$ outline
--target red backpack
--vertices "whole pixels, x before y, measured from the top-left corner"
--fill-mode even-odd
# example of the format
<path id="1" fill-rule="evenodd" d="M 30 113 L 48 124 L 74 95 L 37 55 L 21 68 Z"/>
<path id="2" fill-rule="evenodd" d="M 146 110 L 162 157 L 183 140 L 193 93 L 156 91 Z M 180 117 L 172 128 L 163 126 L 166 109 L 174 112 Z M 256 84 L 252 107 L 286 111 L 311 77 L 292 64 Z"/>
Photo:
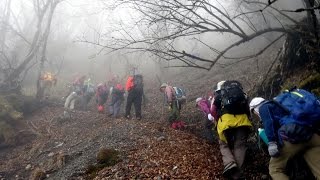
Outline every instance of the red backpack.
<path id="1" fill-rule="evenodd" d="M 126 90 L 129 91 L 134 87 L 134 80 L 133 76 L 129 76 L 126 83 Z"/>

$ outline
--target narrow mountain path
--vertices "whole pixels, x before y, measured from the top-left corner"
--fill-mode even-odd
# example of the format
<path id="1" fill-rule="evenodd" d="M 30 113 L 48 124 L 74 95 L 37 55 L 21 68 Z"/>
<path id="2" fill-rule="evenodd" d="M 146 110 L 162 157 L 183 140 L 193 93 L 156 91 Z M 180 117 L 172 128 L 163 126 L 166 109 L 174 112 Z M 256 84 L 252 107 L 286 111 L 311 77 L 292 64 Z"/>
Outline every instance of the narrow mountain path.
<path id="1" fill-rule="evenodd" d="M 96 155 L 100 148 L 111 148 L 120 151 L 121 161 L 113 166 L 107 167 L 96 173 L 95 179 L 222 179 L 221 173 L 223 168 L 221 164 L 221 159 L 217 141 L 212 144 L 200 137 L 203 130 L 203 118 L 191 102 L 184 107 L 182 119 L 188 124 L 184 130 L 175 130 L 169 127 L 165 120 L 166 113 L 160 103 L 154 103 L 160 101 L 161 96 L 150 94 L 149 102 L 144 109 L 144 118 L 138 121 L 133 119 L 129 120 L 124 118 L 114 119 L 103 114 L 97 113 L 93 106 L 89 111 L 76 111 L 70 120 L 61 118 L 63 110 L 62 105 L 53 105 L 44 107 L 25 119 L 29 127 L 23 131 L 28 132 L 21 135 L 21 142 L 15 147 L 7 147 L 0 149 L 0 179 L 28 179 L 35 169 L 40 169 L 44 171 L 48 179 L 89 179 L 85 171 L 89 165 L 96 164 Z M 249 179 L 261 179 L 267 171 L 266 160 L 257 149 L 248 151 L 246 174 Z"/>

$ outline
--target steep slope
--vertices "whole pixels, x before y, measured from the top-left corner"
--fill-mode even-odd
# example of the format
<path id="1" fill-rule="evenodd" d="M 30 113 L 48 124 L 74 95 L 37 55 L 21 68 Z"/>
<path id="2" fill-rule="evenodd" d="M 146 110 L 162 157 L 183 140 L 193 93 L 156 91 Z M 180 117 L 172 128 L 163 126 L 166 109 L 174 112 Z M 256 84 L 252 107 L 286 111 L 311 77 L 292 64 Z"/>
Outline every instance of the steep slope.
<path id="1" fill-rule="evenodd" d="M 143 120 L 112 119 L 96 112 L 94 107 L 88 112 L 77 111 L 70 120 L 60 118 L 63 111 L 62 104 L 52 105 L 39 110 L 26 120 L 30 127 L 25 131 L 32 131 L 36 136 L 32 140 L 14 147 L 2 148 L 0 152 L 0 177 L 6 179 L 26 179 L 32 175 L 42 172 L 49 179 L 87 179 L 96 177 L 96 179 L 142 179 L 146 178 L 167 179 L 221 179 L 221 160 L 217 142 L 210 144 L 205 140 L 199 137 L 204 129 L 203 125 L 204 119 L 191 102 L 184 108 L 182 119 L 186 121 L 187 127 L 183 130 L 175 130 L 170 128 L 166 121 L 166 109 L 162 107 L 161 101 L 162 97 L 155 85 L 145 89 L 150 100 L 143 112 L 144 116 Z M 88 174 L 88 166 L 96 164 L 96 154 L 102 147 L 115 149 L 119 151 L 121 161 L 114 166 L 107 167 L 99 172 Z M 259 179 L 266 173 L 265 165 L 252 160 L 252 152 L 248 161 L 248 177 Z M 252 148 L 257 151 L 256 146 Z"/>

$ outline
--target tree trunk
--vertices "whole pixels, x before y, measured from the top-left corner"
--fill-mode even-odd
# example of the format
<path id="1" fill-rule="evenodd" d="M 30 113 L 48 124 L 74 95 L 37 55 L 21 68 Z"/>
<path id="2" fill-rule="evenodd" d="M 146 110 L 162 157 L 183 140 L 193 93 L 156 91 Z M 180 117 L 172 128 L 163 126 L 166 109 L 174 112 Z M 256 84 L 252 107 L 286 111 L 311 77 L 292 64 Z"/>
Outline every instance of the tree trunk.
<path id="1" fill-rule="evenodd" d="M 43 45 L 41 53 L 40 64 L 38 75 L 37 84 L 37 90 L 36 97 L 40 99 L 42 99 L 44 95 L 44 88 L 45 87 L 41 86 L 41 77 L 43 73 L 44 65 L 46 58 L 46 54 L 48 38 L 50 33 L 52 19 L 54 12 L 55 9 L 58 3 L 57 1 L 51 3 L 50 11 L 48 17 L 47 25 L 43 36 Z"/>
<path id="2" fill-rule="evenodd" d="M 10 87 L 14 84 L 19 84 L 19 78 L 21 74 L 27 67 L 27 66 L 31 61 L 34 57 L 38 51 L 40 47 L 41 43 L 39 40 L 41 33 L 42 28 L 41 27 L 43 20 L 44 16 L 46 13 L 50 3 L 50 0 L 48 0 L 44 6 L 42 8 L 38 7 L 37 7 L 39 11 L 39 12 L 36 13 L 38 16 L 37 30 L 34 35 L 33 38 L 33 40 L 30 46 L 29 51 L 25 58 L 19 66 L 18 64 L 18 67 L 9 72 L 8 77 L 5 78 L 2 85 L 1 84 L 0 88 L 7 87 L 7 89 L 11 89 L 15 87 Z"/>
<path id="3" fill-rule="evenodd" d="M 11 13 L 11 0 L 7 0 L 7 3 L 4 10 L 4 20 L 2 24 L 2 31 L 0 31 L 0 36 L 1 50 L 4 51 L 5 47 L 6 36 L 7 30 L 7 25 L 5 24 L 9 24 L 10 17 Z"/>

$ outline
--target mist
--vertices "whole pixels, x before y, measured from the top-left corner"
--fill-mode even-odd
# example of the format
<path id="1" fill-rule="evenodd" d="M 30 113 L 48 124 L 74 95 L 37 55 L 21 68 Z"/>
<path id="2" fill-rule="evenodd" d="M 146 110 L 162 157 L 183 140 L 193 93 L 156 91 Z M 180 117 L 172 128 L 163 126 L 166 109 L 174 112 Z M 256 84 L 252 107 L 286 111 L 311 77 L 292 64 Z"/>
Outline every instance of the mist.
<path id="1" fill-rule="evenodd" d="M 62 83 L 70 82 L 76 75 L 93 73 L 97 82 L 105 81 L 108 77 L 115 73 L 124 76 L 128 75 L 128 66 L 140 68 L 141 73 L 147 74 L 151 72 L 159 75 L 161 69 L 182 64 L 179 60 L 172 60 L 165 62 L 159 63 L 159 56 L 155 56 L 149 52 L 133 52 L 129 49 L 122 48 L 118 49 L 119 40 L 124 41 L 126 39 L 138 41 L 148 36 L 152 37 L 153 27 L 147 27 L 139 26 L 138 21 L 143 18 L 143 14 L 128 4 L 120 4 L 116 1 L 108 1 L 96 0 L 89 2 L 85 1 L 67 0 L 59 2 L 53 15 L 46 53 L 45 71 L 58 72 Z M 25 1 L 11 0 L 10 10 L 11 14 L 8 20 L 8 26 L 2 32 L 11 38 L 6 38 L 6 43 L 7 47 L 5 56 L 11 56 L 12 61 L 18 61 L 24 57 L 28 50 L 28 41 L 32 40 L 32 35 L 36 30 L 36 22 L 34 6 L 31 1 Z M 175 39 L 172 44 L 177 51 L 184 51 L 205 59 L 211 59 L 218 55 L 207 47 L 213 47 L 218 50 L 222 49 L 238 39 L 235 35 L 226 33 L 212 32 L 197 34 Z M 259 47 L 262 48 L 279 34 L 271 32 L 238 47 L 240 51 L 236 49 L 229 52 L 225 56 L 232 57 L 242 56 L 259 51 Z M 269 12 L 263 16 L 259 14 L 249 21 L 258 28 L 265 26 L 271 28 L 280 26 L 279 22 Z M 238 13 L 241 1 L 209 1 L 213 5 L 226 11 L 234 14 Z M 279 9 L 293 9 L 302 6 L 301 1 L 297 0 L 288 2 L 282 1 L 275 3 L 273 6 Z M 24 83 L 31 88 L 35 85 L 38 68 L 35 64 L 27 74 Z M 244 22 L 239 22 L 239 26 L 243 27 L 245 32 L 253 32 Z M 6 7 L 9 1 L 7 0 L 1 3 L 2 12 L 7 12 Z M 247 5 L 240 8 L 247 8 L 247 12 L 260 7 Z M 303 14 L 293 14 L 292 18 L 302 18 Z M 206 12 L 198 12 L 204 16 L 211 16 Z M 220 60 L 219 64 L 228 64 L 228 61 Z M 174 72 L 180 71 L 180 68 L 175 68 Z M 3 13 L 0 18 L 5 18 L 5 14 Z M 170 67 L 166 72 L 172 71 Z M 136 47 L 141 46 L 136 43 Z M 170 77 L 165 77 L 165 79 L 170 79 Z"/>

